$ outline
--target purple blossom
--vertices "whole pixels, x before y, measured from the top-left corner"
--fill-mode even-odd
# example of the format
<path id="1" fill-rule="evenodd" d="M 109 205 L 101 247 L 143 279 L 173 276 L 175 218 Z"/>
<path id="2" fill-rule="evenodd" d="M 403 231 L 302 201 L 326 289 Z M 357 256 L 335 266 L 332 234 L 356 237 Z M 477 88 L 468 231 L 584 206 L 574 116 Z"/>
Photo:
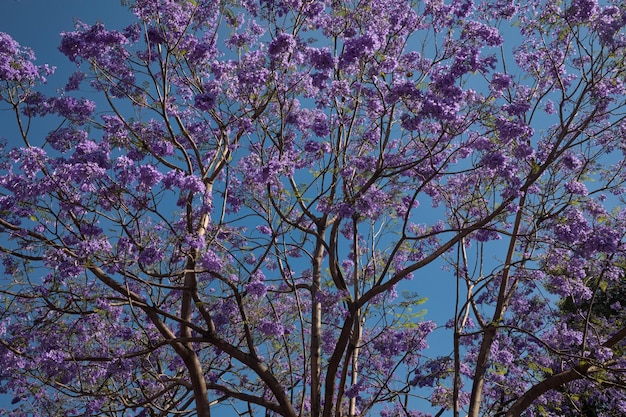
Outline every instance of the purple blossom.
<path id="1" fill-rule="evenodd" d="M 344 50 L 340 57 L 339 63 L 339 67 L 349 72 L 355 71 L 356 66 L 356 62 L 363 57 L 372 56 L 375 50 L 380 46 L 379 41 L 375 35 L 371 33 L 367 33 L 363 35 L 355 38 L 351 38 L 345 41 Z"/>
<path id="2" fill-rule="evenodd" d="M 566 191 L 575 195 L 580 195 L 584 196 L 588 194 L 588 192 L 587 188 L 584 183 L 582 183 L 578 181 L 571 181 L 565 184 L 565 187 Z"/>
<path id="3" fill-rule="evenodd" d="M 499 46 L 503 43 L 503 39 L 497 28 L 491 27 L 477 21 L 467 21 L 464 27 L 461 35 L 461 39 L 480 40 L 484 42 L 489 46 L 494 47 Z"/>
<path id="4" fill-rule="evenodd" d="M 353 398 L 358 397 L 359 393 L 363 390 L 364 390 L 364 386 L 363 388 L 364 383 L 363 379 L 359 379 L 357 383 L 350 386 L 345 392 L 345 396 L 348 398 Z"/>
<path id="5" fill-rule="evenodd" d="M 32 82 L 41 77 L 42 67 L 38 67 L 33 64 L 35 57 L 32 51 L 19 45 L 13 38 L 4 32 L 0 32 L 0 80 L 5 81 L 21 81 Z"/>
<path id="6" fill-rule="evenodd" d="M 68 127 L 62 127 L 48 134 L 46 138 L 47 143 L 49 143 L 54 150 L 61 152 L 65 152 L 71 149 L 73 144 L 80 143 L 86 140 L 88 136 L 87 132 L 83 130 L 79 130 Z"/>
<path id="7" fill-rule="evenodd" d="M 571 170 L 575 170 L 579 168 L 582 164 L 583 163 L 579 160 L 577 156 L 571 153 L 567 153 L 563 156 L 562 161 L 566 168 L 570 169 Z"/>
<path id="8" fill-rule="evenodd" d="M 104 115 L 101 117 L 104 123 L 103 129 L 104 129 L 103 139 L 118 144 L 124 144 L 128 136 L 128 131 L 123 120 L 116 115 Z"/>
<path id="9" fill-rule="evenodd" d="M 620 236 L 618 231 L 613 228 L 605 226 L 601 226 L 593 229 L 589 234 L 583 245 L 584 249 L 584 253 L 589 254 L 595 253 L 597 252 L 610 254 L 615 253 L 619 246 L 620 242 Z"/>
<path id="10" fill-rule="evenodd" d="M 311 128 L 315 135 L 319 137 L 327 137 L 330 133 L 330 128 L 328 118 L 324 113 L 316 113 L 312 124 Z"/>
<path id="11" fill-rule="evenodd" d="M 111 252 L 112 247 L 107 238 L 91 238 L 80 242 L 78 246 L 79 252 L 82 259 L 87 259 L 91 256 L 101 254 L 107 254 Z"/>
<path id="12" fill-rule="evenodd" d="M 194 96 L 194 104 L 199 110 L 204 111 L 208 111 L 212 110 L 215 106 L 218 98 L 220 89 L 219 84 L 215 81 L 211 81 L 213 82 L 208 82 L 203 85 L 203 92 L 202 92 Z"/>
<path id="13" fill-rule="evenodd" d="M 259 225 L 255 228 L 262 234 L 271 236 L 273 234 L 272 230 L 269 226 L 265 225 Z"/>
<path id="14" fill-rule="evenodd" d="M 77 124 L 81 124 L 87 121 L 94 111 L 96 106 L 95 103 L 87 99 L 82 98 L 78 99 L 68 96 L 56 98 L 50 98 L 49 103 L 52 111 L 68 119 Z"/>
<path id="15" fill-rule="evenodd" d="M 521 116 L 529 110 L 531 106 L 529 100 L 525 99 L 518 99 L 513 102 L 509 105 L 503 106 L 503 110 L 508 114 L 512 116 Z"/>
<path id="16" fill-rule="evenodd" d="M 17 414 L 30 407 L 63 415 L 93 415 L 102 408 L 127 407 L 129 414 L 149 414 L 152 406 L 176 412 L 176 388 L 194 372 L 167 343 L 167 327 L 179 333 L 179 314 L 187 294 L 181 278 L 193 260 L 199 277 L 192 306 L 193 336 L 205 342 L 188 344 L 207 370 L 207 379 L 275 403 L 274 397 L 242 361 L 232 366 L 233 352 L 263 355 L 267 371 L 296 394 L 309 392 L 306 359 L 310 345 L 312 308 L 322 305 L 322 363 L 352 347 L 340 343 L 357 305 L 362 313 L 357 383 L 344 384 L 344 404 L 323 404 L 341 414 L 352 397 L 360 414 L 377 409 L 374 402 L 385 399 L 385 417 L 423 415 L 406 409 L 398 393 L 407 393 L 408 383 L 445 410 L 458 398 L 458 407 L 466 411 L 478 353 L 488 346 L 489 358 L 480 410 L 502 410 L 540 380 L 576 365 L 583 339 L 597 361 L 609 360 L 602 372 L 625 368 L 626 362 L 601 345 L 622 326 L 620 304 L 610 300 L 612 310 L 602 317 L 588 317 L 583 338 L 577 314 L 589 305 L 599 276 L 610 289 L 620 283 L 625 215 L 613 207 L 618 197 L 587 197 L 585 174 L 598 183 L 594 189 L 621 194 L 623 162 L 603 152 L 625 150 L 618 140 L 626 130 L 618 127 L 625 84 L 619 75 L 624 10 L 586 0 L 570 0 L 571 8 L 552 2 L 514 5 L 512 1 L 428 0 L 411 4 L 401 0 L 361 3 L 290 0 L 245 0 L 236 6 L 208 0 L 135 0 L 131 6 L 139 21 L 120 32 L 79 23 L 74 32 L 64 33 L 60 49 L 87 74 L 74 72 L 63 89 L 48 97 L 36 91 L 45 69 L 34 66 L 32 53 L 0 33 L 0 76 L 4 101 L 16 100 L 20 116 L 54 116 L 60 126 L 44 138 L 30 129 L 27 148 L 0 153 L 0 215 L 4 223 L 0 257 L 12 284 L 5 295 L 23 291 L 4 307 L 0 330 L 0 388 L 14 395 Z M 477 283 L 460 335 L 460 389 L 454 394 L 455 362 L 450 356 L 428 359 L 421 354 L 436 324 L 417 318 L 415 297 L 398 295 L 414 267 L 452 263 L 451 278 Z M 593 378 L 582 378 L 543 395 L 526 412 L 573 413 L 580 392 L 594 392 Z M 486 52 L 500 46 L 508 52 L 509 29 L 522 31 L 518 62 L 502 63 Z M 510 302 L 491 341 L 478 331 L 487 322 L 502 289 Z M 535 133 L 541 122 L 529 112 L 545 104 L 548 115 L 564 111 L 564 122 Z M 515 235 L 511 263 L 487 262 L 484 278 L 477 269 L 486 258 L 506 259 L 507 246 L 490 241 Z M 95 106 L 76 92 L 88 76 L 96 92 L 101 120 L 94 118 Z M 47 378 L 66 392 L 81 392 L 69 402 L 40 384 Z M 519 11 L 514 25 L 501 34 L 493 23 Z M 296 414 L 311 412 L 310 398 L 298 398 Z M 578 309 L 570 315 L 558 313 L 560 297 Z M 602 387 L 597 398 L 610 405 L 612 387 Z M 350 365 L 329 378 L 350 382 Z M 313 271 L 321 272 L 322 287 L 313 291 Z M 29 287 L 28 272 L 46 269 Z M 547 169 L 541 178 L 532 175 L 538 162 Z M 503 287 L 502 268 L 510 268 L 508 287 Z M 103 395 L 99 387 L 119 387 Z M 569 41 L 591 48 L 566 47 Z M 325 249 L 319 266 L 316 249 Z M 211 338 L 211 323 L 221 337 Z M 478 246 L 460 256 L 462 247 Z"/>
<path id="17" fill-rule="evenodd" d="M 278 35 L 268 46 L 268 54 L 274 59 L 279 59 L 283 60 L 287 58 L 288 55 L 292 53 L 296 45 L 296 41 L 292 35 L 284 32 Z"/>
<path id="18" fill-rule="evenodd" d="M 622 11 L 616 6 L 607 6 L 597 15 L 593 22 L 593 26 L 599 35 L 600 41 L 603 45 L 611 45 L 615 43 L 615 37 L 626 24 L 626 11 Z M 592 2 L 594 0 L 587 0 L 588 2 Z"/>
<path id="19" fill-rule="evenodd" d="M 510 120 L 502 117 L 498 117 L 495 124 L 499 135 L 499 139 L 504 143 L 507 143 L 512 140 L 519 141 L 523 139 L 529 138 L 533 133 L 533 129 L 529 126 L 519 120 Z"/>
<path id="20" fill-rule="evenodd" d="M 73 32 L 61 32 L 62 41 L 59 50 L 69 58 L 73 63 L 83 59 L 102 58 L 108 50 L 118 47 L 127 43 L 128 39 L 121 33 L 116 31 L 109 31 L 105 29 L 104 25 L 98 24 L 91 26 L 79 22 L 77 25 L 77 30 Z"/>
<path id="21" fill-rule="evenodd" d="M 258 324 L 257 329 L 262 333 L 268 336 L 275 336 L 279 337 L 285 335 L 285 330 L 283 324 L 279 320 L 275 320 L 261 319 L 260 323 Z"/>
<path id="22" fill-rule="evenodd" d="M 305 143 L 304 150 L 309 153 L 317 153 L 320 151 L 321 147 L 320 142 L 310 140 Z"/>
<path id="23" fill-rule="evenodd" d="M 473 0 L 454 0 L 453 3 L 453 8 L 455 16 L 459 18 L 465 18 L 470 15 L 472 10 L 474 7 Z"/>
<path id="24" fill-rule="evenodd" d="M 216 46 L 215 37 L 208 33 L 200 39 L 188 33 L 180 42 L 179 49 L 186 51 L 186 57 L 191 65 L 196 66 L 204 65 L 217 54 L 217 50 Z"/>
<path id="25" fill-rule="evenodd" d="M 265 64 L 266 59 L 266 55 L 258 51 L 248 53 L 243 56 L 237 74 L 237 79 L 240 92 L 246 94 L 255 92 L 264 87 L 270 74 L 269 70 Z"/>
<path id="26" fill-rule="evenodd" d="M 501 238 L 500 234 L 497 231 L 488 229 L 480 229 L 478 230 L 472 234 L 472 238 L 473 238 L 480 242 L 485 242 L 493 240 L 500 240 Z"/>
<path id="27" fill-rule="evenodd" d="M 75 150 L 70 159 L 69 162 L 73 164 L 78 163 L 92 163 L 101 168 L 109 168 L 110 164 L 109 156 L 110 154 L 110 150 L 106 142 L 97 142 L 90 140 L 86 140 L 75 145 Z"/>
<path id="28" fill-rule="evenodd" d="M 385 192 L 372 186 L 368 192 L 363 195 L 355 202 L 355 206 L 354 208 L 358 214 L 366 218 L 377 219 L 387 207 L 386 206 L 389 200 Z"/>
<path id="29" fill-rule="evenodd" d="M 48 249 L 44 255 L 44 264 L 49 267 L 52 272 L 68 278 L 74 277 L 79 275 L 85 271 L 78 259 L 70 257 L 69 255 L 62 250 L 58 249 Z"/>
<path id="30" fill-rule="evenodd" d="M 520 143 L 515 147 L 514 152 L 514 156 L 519 159 L 522 160 L 527 160 L 533 158 L 535 154 L 535 150 L 534 149 L 530 144 L 524 143 Z"/>
<path id="31" fill-rule="evenodd" d="M 44 116 L 48 114 L 57 114 L 76 124 L 83 124 L 90 118 L 95 109 L 95 102 L 82 98 L 79 99 L 69 96 L 54 97 L 48 98 L 39 93 L 32 93 L 27 96 L 25 100 L 26 106 L 22 108 L 22 112 L 28 116 Z"/>
<path id="32" fill-rule="evenodd" d="M 81 82 L 85 79 L 86 75 L 86 74 L 80 71 L 77 71 L 72 74 L 71 74 L 65 87 L 65 91 L 67 92 L 75 90 L 78 90 Z"/>
<path id="33" fill-rule="evenodd" d="M 314 49 L 316 48 L 308 48 L 307 53 L 310 64 L 317 70 L 326 71 L 330 70 L 334 68 L 334 60 L 332 55 L 328 48 Z"/>
<path id="34" fill-rule="evenodd" d="M 563 215 L 553 227 L 555 236 L 558 240 L 564 243 L 575 244 L 585 239 L 589 232 L 589 225 L 582 212 L 575 208 L 570 208 L 563 213 Z"/>
<path id="35" fill-rule="evenodd" d="M 207 93 L 203 93 L 195 95 L 194 100 L 194 104 L 197 109 L 204 111 L 210 111 L 215 106 L 216 102 L 216 98 L 217 98 L 215 94 L 211 92 Z"/>
<path id="36" fill-rule="evenodd" d="M 204 192 L 206 187 L 201 179 L 194 175 L 188 175 L 181 171 L 173 170 L 166 173 L 162 180 L 164 186 L 168 189 L 178 188 L 183 191 L 187 191 L 193 193 L 199 193 Z"/>
<path id="37" fill-rule="evenodd" d="M 124 155 L 122 155 L 116 159 L 114 168 L 116 173 L 116 179 L 121 185 L 126 186 L 134 182 L 137 175 L 137 171 L 133 160 Z"/>
<path id="38" fill-rule="evenodd" d="M 495 170 L 501 168 L 508 162 L 508 158 L 501 152 L 491 152 L 482 157 L 481 163 L 487 167 Z"/>
<path id="39" fill-rule="evenodd" d="M 597 0 L 573 0 L 570 6 L 566 11 L 566 17 L 573 22 L 579 23 L 583 22 L 588 21 L 595 12 L 598 7 Z"/>
<path id="40" fill-rule="evenodd" d="M 246 290 L 250 296 L 254 299 L 258 299 L 264 297 L 267 292 L 267 286 L 260 280 L 254 280 L 249 283 L 245 286 Z"/>
<path id="41" fill-rule="evenodd" d="M 199 264 L 210 272 L 214 272 L 219 273 L 223 270 L 223 261 L 216 253 L 209 249 L 208 249 L 201 254 Z"/>
<path id="42" fill-rule="evenodd" d="M 163 177 L 163 174 L 160 173 L 157 168 L 151 165 L 143 165 L 138 168 L 138 172 L 137 177 L 138 181 L 138 185 L 137 189 L 141 191 L 146 191 L 150 189 L 155 185 L 158 184 Z"/>
<path id="43" fill-rule="evenodd" d="M 46 152 L 40 148 L 31 147 L 27 148 L 23 148 L 11 151 L 10 156 L 17 162 L 21 162 L 20 167 L 21 170 L 27 178 L 34 179 L 41 170 L 43 166 L 45 166 L 47 158 Z"/>
<path id="44" fill-rule="evenodd" d="M 557 110 L 556 109 L 553 101 L 551 100 L 547 100 L 544 107 L 544 111 L 548 114 L 551 115 L 555 114 Z"/>
<path id="45" fill-rule="evenodd" d="M 154 243 L 152 243 L 147 246 L 141 249 L 139 254 L 138 261 L 142 264 L 146 266 L 153 265 L 163 260 L 165 255 L 162 249 L 161 249 Z"/>
<path id="46" fill-rule="evenodd" d="M 141 33 L 141 26 L 137 23 L 133 23 L 124 28 L 123 32 L 122 32 L 125 38 L 129 40 L 128 41 L 132 43 L 136 43 L 140 39 Z"/>
<path id="47" fill-rule="evenodd" d="M 99 23 L 92 26 L 79 22 L 74 32 L 61 32 L 62 41 L 58 49 L 73 62 L 79 63 L 84 60 L 96 64 L 99 71 L 107 72 L 108 76 L 95 79 L 92 84 L 97 90 L 108 90 L 111 95 L 117 97 L 123 97 L 129 94 L 136 95 L 141 90 L 133 87 L 135 80 L 133 71 L 127 59 L 131 54 L 124 48 L 128 43 L 128 38 L 120 32 L 106 30 L 103 25 Z"/>

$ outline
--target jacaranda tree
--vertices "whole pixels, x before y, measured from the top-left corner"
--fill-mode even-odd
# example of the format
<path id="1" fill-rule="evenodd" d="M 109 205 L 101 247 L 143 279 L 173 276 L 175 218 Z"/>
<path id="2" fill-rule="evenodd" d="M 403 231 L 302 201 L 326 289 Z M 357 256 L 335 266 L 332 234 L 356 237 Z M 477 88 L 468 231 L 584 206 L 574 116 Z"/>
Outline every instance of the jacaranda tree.
<path id="1" fill-rule="evenodd" d="M 626 272 L 626 184 L 626 8 L 622 1 L 568 0 L 331 0 L 136 0 L 125 5 L 137 17 L 133 25 L 116 29 L 82 23 L 61 35 L 60 49 L 75 69 L 67 82 L 52 75 L 52 67 L 35 64 L 33 52 L 0 33 L 0 94 L 4 112 L 14 114 L 16 134 L 6 138 L 0 161 L 0 250 L 4 271 L 0 287 L 0 386 L 9 416 L 335 416 L 561 416 L 593 411 L 605 416 L 626 414 L 626 311 L 620 302 Z M 429 315 L 428 290 L 447 295 L 447 317 Z M 446 349 L 428 349 L 429 335 L 450 342 Z M 47 135 L 32 126 L 48 126 Z"/>

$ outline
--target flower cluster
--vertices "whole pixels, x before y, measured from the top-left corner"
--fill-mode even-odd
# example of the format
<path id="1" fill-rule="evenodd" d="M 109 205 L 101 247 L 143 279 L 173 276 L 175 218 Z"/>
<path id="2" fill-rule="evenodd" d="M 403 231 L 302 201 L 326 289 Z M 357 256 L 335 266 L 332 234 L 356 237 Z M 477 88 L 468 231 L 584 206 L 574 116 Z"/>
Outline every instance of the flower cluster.
<path id="1" fill-rule="evenodd" d="M 23 47 L 9 35 L 0 31 L 0 80 L 9 82 L 32 83 L 38 80 L 45 81 L 45 77 L 53 73 L 54 69 L 48 66 L 38 66 L 33 63 L 35 56 L 32 50 Z"/>
<path id="2" fill-rule="evenodd" d="M 505 413 L 542 381 L 553 383 L 556 374 L 598 365 L 606 385 L 584 377 L 532 400 L 528 415 L 591 405 L 585 393 L 599 388 L 612 413 L 622 408 L 603 391 L 616 392 L 624 368 L 622 331 L 626 318 L 622 311 L 626 212 L 620 208 L 626 183 L 624 105 L 624 7 L 587 0 L 558 1 L 376 0 L 352 1 L 251 0 L 135 0 L 130 7 L 136 21 L 121 30 L 81 23 L 62 36 L 60 49 L 77 69 L 53 95 L 44 95 L 37 85 L 49 70 L 33 65 L 34 55 L 0 32 L 0 95 L 19 120 L 23 146 L 0 152 L 0 258 L 7 278 L 0 305 L 0 391 L 12 392 L 17 414 L 43 410 L 52 415 L 194 413 L 203 417 L 232 405 L 258 415 L 280 409 L 285 415 L 368 414 L 385 402 L 384 416 L 420 416 L 419 405 L 402 401 L 413 394 L 454 414 Z M 435 331 L 456 342 L 443 354 L 427 344 Z M 56 128 L 41 136 L 31 127 L 49 117 Z M 80 96 L 89 82 L 90 98 Z"/>

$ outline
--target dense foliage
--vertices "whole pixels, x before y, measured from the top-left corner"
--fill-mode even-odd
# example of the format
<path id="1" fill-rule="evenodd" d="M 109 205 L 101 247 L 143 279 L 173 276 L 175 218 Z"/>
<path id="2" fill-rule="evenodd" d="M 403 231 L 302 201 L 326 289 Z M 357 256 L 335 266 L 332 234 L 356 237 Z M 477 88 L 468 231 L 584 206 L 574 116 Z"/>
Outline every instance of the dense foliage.
<path id="1" fill-rule="evenodd" d="M 127 4 L 137 21 L 124 29 L 81 23 L 61 36 L 60 49 L 76 69 L 66 82 L 54 77 L 52 67 L 37 65 L 32 51 L 0 32 L 0 93 L 3 109 L 14 113 L 18 134 L 7 138 L 0 161 L 0 254 L 4 269 L 0 291 L 0 390 L 14 400 L 4 411 L 11 416 L 201 416 L 217 415 L 348 416 L 379 415 L 559 416 L 593 412 L 605 416 L 626 414 L 624 278 L 626 218 L 624 206 L 626 131 L 626 7 L 620 2 L 537 0 L 518 2 L 503 0 L 136 0 Z M 428 292 L 447 293 L 446 316 L 429 314 Z M 449 346 L 434 352 L 426 343 L 439 333 Z M 46 82 L 65 85 L 56 94 L 46 94 Z M 49 127 L 45 136 L 30 127 L 42 121 Z"/>

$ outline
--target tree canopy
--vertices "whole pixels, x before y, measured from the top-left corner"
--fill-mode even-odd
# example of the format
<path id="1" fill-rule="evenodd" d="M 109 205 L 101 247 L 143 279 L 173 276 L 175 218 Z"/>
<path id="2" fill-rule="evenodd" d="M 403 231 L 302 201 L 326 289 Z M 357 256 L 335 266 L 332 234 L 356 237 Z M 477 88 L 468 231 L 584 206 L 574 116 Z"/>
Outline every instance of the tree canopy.
<path id="1" fill-rule="evenodd" d="M 17 135 L 6 139 L 0 158 L 0 257 L 4 269 L 0 289 L 0 392 L 12 399 L 4 411 L 10 416 L 164 416 L 257 415 L 295 417 L 511 416 L 626 415 L 626 311 L 622 308 L 625 276 L 626 8 L 621 1 L 569 0 L 424 0 L 134 0 L 121 5 L 135 15 L 135 23 L 122 29 L 81 22 L 61 35 L 59 50 L 69 59 L 70 79 L 58 81 L 51 66 L 37 64 L 33 51 L 0 32 L 0 98 L 3 111 L 13 114 Z M 429 292 L 446 295 L 445 315 L 430 313 Z M 435 351 L 427 346 L 435 335 L 448 343 Z M 48 131 L 42 135 L 31 126 L 43 123 Z M 44 84 L 63 86 L 51 94 Z"/>

